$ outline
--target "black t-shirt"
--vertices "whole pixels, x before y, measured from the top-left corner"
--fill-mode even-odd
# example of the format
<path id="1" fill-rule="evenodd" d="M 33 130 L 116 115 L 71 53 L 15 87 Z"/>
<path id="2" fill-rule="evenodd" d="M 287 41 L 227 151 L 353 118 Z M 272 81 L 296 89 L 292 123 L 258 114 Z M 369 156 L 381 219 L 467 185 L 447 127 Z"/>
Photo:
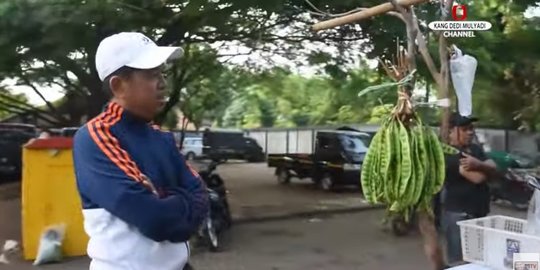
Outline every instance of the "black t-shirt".
<path id="1" fill-rule="evenodd" d="M 488 184 L 485 181 L 479 184 L 475 184 L 468 180 L 459 173 L 459 166 L 460 154 L 450 155 L 445 155 L 446 165 L 445 194 L 443 204 L 443 208 L 446 210 L 456 212 L 463 212 L 477 216 L 484 216 L 488 214 L 490 210 L 490 196 Z M 481 147 L 473 144 L 468 149 L 462 151 L 482 161 L 487 159 L 486 155 Z"/>

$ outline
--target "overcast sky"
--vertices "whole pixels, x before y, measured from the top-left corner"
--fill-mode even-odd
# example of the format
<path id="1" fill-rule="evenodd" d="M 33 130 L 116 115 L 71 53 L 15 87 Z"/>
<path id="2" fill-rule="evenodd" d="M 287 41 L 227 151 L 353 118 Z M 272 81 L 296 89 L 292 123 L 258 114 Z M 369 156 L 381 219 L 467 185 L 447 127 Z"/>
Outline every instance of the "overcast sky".
<path id="1" fill-rule="evenodd" d="M 31 88 L 22 86 L 14 86 L 15 81 L 11 79 L 6 79 L 0 84 L 7 86 L 16 93 L 22 93 L 26 94 L 31 104 L 38 105 L 44 105 L 44 103 L 41 99 Z M 294 69 L 296 72 L 308 75 L 313 73 L 314 69 L 308 66 L 299 66 L 285 58 L 280 56 L 276 56 L 271 60 L 279 65 L 286 65 Z M 59 86 L 50 88 L 44 89 L 43 88 L 42 93 L 49 101 L 54 101 L 64 96 Z M 241 64 L 249 59 L 263 59 L 263 57 L 259 55 L 254 55 L 248 56 L 242 55 L 244 56 L 238 56 L 231 60 L 230 62 L 237 64 Z M 525 14 L 526 17 L 535 17 L 540 16 L 540 7 L 537 6 L 528 10 Z M 247 49 L 239 47 L 237 48 L 230 48 L 222 52 L 224 54 L 230 54 L 237 51 L 240 52 L 246 52 Z"/>

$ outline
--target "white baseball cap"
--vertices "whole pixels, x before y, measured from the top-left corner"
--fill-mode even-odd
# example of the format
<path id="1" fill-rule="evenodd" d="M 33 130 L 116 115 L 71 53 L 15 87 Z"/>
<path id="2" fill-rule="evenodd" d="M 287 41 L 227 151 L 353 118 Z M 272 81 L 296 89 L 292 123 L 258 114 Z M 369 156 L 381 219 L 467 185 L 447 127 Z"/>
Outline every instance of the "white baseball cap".
<path id="1" fill-rule="evenodd" d="M 161 47 L 143 34 L 135 32 L 123 32 L 107 37 L 101 41 L 97 49 L 95 59 L 96 67 L 99 77 L 102 81 L 108 76 L 124 66 L 139 69 L 152 69 L 160 66 L 168 60 L 178 58 L 183 55 L 183 50 L 179 47 Z"/>

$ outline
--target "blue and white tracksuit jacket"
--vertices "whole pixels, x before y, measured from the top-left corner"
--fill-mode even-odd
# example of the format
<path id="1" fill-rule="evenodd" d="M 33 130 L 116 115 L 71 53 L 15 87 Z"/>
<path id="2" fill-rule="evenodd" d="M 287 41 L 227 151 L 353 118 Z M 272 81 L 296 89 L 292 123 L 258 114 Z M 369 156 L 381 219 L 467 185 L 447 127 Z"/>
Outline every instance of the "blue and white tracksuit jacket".
<path id="1" fill-rule="evenodd" d="M 85 230 L 90 238 L 87 250 L 91 260 L 90 270 L 182 270 L 189 257 L 188 238 L 198 230 L 200 224 L 207 214 L 208 203 L 206 190 L 198 175 L 185 161 L 177 149 L 173 135 L 155 129 L 147 123 L 136 117 L 115 103 L 110 103 L 100 115 L 90 121 L 75 134 L 73 152 L 76 180 L 82 203 Z"/>

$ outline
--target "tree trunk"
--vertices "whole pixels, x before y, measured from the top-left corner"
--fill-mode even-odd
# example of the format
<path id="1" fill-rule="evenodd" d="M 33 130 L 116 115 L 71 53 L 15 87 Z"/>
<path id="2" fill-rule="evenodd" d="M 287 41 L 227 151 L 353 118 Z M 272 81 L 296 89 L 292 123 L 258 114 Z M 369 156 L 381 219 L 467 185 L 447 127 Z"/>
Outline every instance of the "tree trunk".
<path id="1" fill-rule="evenodd" d="M 439 45 L 440 67 L 440 76 L 439 95 L 439 99 L 450 99 L 449 86 L 449 65 L 447 47 L 447 41 L 445 37 L 441 34 L 439 38 Z M 449 139 L 449 123 L 450 111 L 451 105 L 448 107 L 444 107 L 441 122 L 440 132 L 441 138 L 443 142 L 447 143 Z"/>

